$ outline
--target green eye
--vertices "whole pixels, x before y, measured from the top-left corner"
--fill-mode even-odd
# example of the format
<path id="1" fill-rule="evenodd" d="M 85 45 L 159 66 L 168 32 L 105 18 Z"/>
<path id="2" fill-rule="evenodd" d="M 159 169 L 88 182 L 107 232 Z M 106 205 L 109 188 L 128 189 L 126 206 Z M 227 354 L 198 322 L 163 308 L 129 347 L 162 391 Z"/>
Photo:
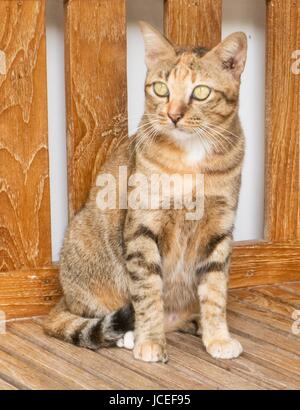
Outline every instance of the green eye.
<path id="1" fill-rule="evenodd" d="M 211 92 L 211 90 L 209 87 L 200 85 L 201 86 L 197 86 L 194 90 L 192 96 L 194 98 L 201 101 L 206 100 L 209 96 Z"/>
<path id="2" fill-rule="evenodd" d="M 156 95 L 160 97 L 167 97 L 169 94 L 169 90 L 166 84 L 162 82 L 156 82 L 153 84 L 153 88 Z"/>

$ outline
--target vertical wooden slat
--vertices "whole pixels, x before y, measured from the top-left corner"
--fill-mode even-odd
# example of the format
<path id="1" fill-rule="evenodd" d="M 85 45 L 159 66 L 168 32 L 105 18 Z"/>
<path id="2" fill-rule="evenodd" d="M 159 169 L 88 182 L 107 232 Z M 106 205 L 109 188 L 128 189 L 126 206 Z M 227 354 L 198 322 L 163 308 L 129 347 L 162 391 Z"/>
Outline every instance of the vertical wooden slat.
<path id="1" fill-rule="evenodd" d="M 300 74 L 294 73 L 292 67 L 295 62 L 292 57 L 293 52 L 300 48 L 300 0 L 272 0 L 267 2 L 267 122 L 267 147 L 266 170 L 266 239 L 273 241 L 294 241 L 299 240 L 299 150 L 300 126 Z"/>
<path id="2" fill-rule="evenodd" d="M 211 48 L 218 44 L 221 38 L 221 26 L 222 4 L 222 0 L 165 0 L 165 14 L 164 23 L 166 36 L 177 45 L 184 45 L 201 46 Z"/>
<path id="3" fill-rule="evenodd" d="M 127 132 L 127 125 L 126 54 L 126 25 L 125 0 L 69 0 L 66 4 L 66 71 L 67 93 L 68 129 L 68 161 L 69 183 L 69 210 L 71 216 L 80 209 L 86 200 L 93 180 L 107 155 L 112 152 L 117 140 Z"/>
<path id="4" fill-rule="evenodd" d="M 45 34 L 45 0 L 0 0 L 0 57 L 1 61 L 0 82 L 0 271 L 12 271 L 25 267 L 29 268 L 49 265 L 51 260 L 50 215 L 47 129 L 47 104 Z"/>

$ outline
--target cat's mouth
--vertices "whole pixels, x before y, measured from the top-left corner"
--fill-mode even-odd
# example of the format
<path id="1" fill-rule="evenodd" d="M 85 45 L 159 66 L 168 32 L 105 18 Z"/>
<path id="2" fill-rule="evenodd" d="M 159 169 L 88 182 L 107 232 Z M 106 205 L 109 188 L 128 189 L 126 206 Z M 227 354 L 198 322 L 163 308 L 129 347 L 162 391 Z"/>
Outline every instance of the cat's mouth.
<path id="1" fill-rule="evenodd" d="M 184 141 L 193 137 L 193 134 L 186 129 L 182 127 L 181 128 L 177 127 L 175 128 L 173 128 L 170 132 L 170 136 L 173 138 L 177 140 Z"/>
<path id="2" fill-rule="evenodd" d="M 179 121 L 177 124 L 167 122 L 163 121 L 163 122 L 160 121 L 153 124 L 153 128 L 159 133 L 163 133 L 164 134 L 170 138 L 177 140 L 183 141 L 192 138 L 195 134 L 192 129 L 188 127 L 183 123 Z"/>

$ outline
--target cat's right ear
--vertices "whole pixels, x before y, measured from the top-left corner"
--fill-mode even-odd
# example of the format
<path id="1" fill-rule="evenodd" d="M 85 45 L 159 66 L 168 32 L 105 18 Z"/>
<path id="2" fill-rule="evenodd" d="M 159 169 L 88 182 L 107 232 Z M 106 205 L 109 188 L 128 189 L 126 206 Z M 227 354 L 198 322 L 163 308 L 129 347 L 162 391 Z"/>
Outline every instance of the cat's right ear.
<path id="1" fill-rule="evenodd" d="M 171 43 L 157 30 L 149 24 L 143 21 L 140 21 L 139 24 L 144 40 L 145 48 L 145 58 L 146 64 L 149 69 L 158 63 L 159 61 L 175 57 L 176 55 L 175 50 Z"/>

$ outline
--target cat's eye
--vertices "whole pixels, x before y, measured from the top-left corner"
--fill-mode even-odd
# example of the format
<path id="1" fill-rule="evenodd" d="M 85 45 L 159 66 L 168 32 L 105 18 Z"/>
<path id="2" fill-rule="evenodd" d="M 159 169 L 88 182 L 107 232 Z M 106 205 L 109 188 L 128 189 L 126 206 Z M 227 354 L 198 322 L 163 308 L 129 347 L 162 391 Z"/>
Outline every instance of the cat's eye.
<path id="1" fill-rule="evenodd" d="M 211 92 L 211 90 L 210 88 L 206 86 L 200 85 L 201 86 L 197 86 L 194 90 L 192 96 L 194 98 L 197 100 L 201 101 L 206 100 L 209 96 Z"/>
<path id="2" fill-rule="evenodd" d="M 166 84 L 162 82 L 156 82 L 153 84 L 153 88 L 156 95 L 160 97 L 168 97 L 169 95 L 169 90 Z"/>

